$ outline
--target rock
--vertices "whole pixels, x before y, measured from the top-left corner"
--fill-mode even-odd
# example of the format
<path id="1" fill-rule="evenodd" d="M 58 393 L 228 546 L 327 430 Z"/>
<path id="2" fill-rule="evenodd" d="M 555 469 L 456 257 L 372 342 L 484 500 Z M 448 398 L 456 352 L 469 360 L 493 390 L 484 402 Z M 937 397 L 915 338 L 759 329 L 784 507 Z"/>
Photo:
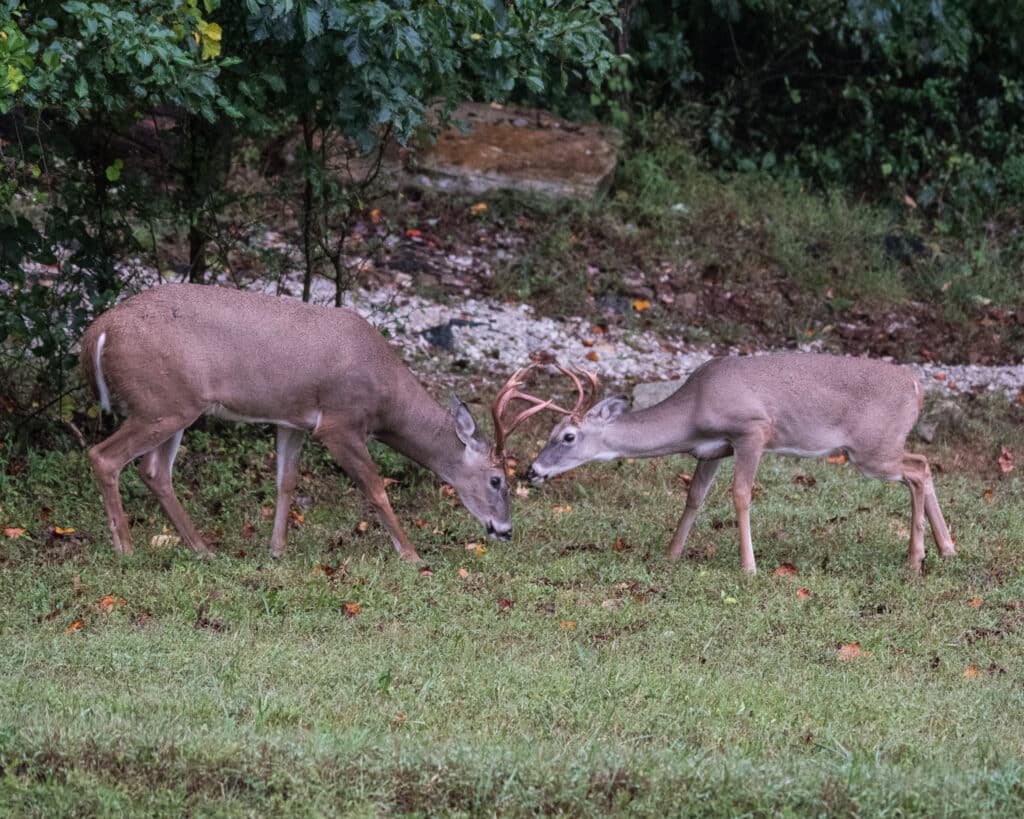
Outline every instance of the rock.
<path id="1" fill-rule="evenodd" d="M 637 410 L 646 408 L 659 403 L 667 398 L 679 389 L 683 382 L 678 380 L 662 381 L 637 384 L 634 388 L 633 395 L 633 409 Z"/>
<path id="2" fill-rule="evenodd" d="M 472 327 L 481 326 L 482 322 L 477 322 L 454 318 L 444 323 L 426 328 L 419 333 L 433 346 L 447 350 L 455 350 L 455 338 L 451 328 L 466 326 Z"/>
<path id="3" fill-rule="evenodd" d="M 945 399 L 937 402 L 924 411 L 919 419 L 916 428 L 917 435 L 930 444 L 939 432 L 945 434 L 960 427 L 965 417 L 964 412 L 955 401 Z"/>
<path id="4" fill-rule="evenodd" d="M 613 178 L 621 138 L 616 130 L 601 126 L 580 124 L 561 119 L 541 109 L 493 106 L 465 102 L 453 114 L 453 126 L 440 132 L 435 143 L 409 152 L 406 157 L 406 168 L 411 174 L 410 182 L 442 190 L 478 194 L 505 189 L 529 191 L 559 198 L 590 198 L 607 190 Z"/>

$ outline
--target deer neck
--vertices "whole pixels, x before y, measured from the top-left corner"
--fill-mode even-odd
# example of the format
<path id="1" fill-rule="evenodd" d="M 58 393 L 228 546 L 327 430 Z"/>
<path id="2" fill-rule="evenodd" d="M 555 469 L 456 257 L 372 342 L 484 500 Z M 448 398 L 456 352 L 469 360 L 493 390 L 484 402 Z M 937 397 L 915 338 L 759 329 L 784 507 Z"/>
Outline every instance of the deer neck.
<path id="1" fill-rule="evenodd" d="M 618 457 L 649 458 L 690 451 L 694 437 L 689 420 L 691 416 L 687 409 L 678 405 L 678 401 L 673 401 L 671 406 L 666 406 L 664 402 L 649 408 L 624 414 L 608 425 L 604 437 L 607 448 Z"/>
<path id="2" fill-rule="evenodd" d="M 455 422 L 450 413 L 439 405 L 417 381 L 416 389 L 405 392 L 402 401 L 396 401 L 390 409 L 387 426 L 373 436 L 393 449 L 435 473 L 444 481 L 451 482 L 465 447 L 456 434 Z"/>

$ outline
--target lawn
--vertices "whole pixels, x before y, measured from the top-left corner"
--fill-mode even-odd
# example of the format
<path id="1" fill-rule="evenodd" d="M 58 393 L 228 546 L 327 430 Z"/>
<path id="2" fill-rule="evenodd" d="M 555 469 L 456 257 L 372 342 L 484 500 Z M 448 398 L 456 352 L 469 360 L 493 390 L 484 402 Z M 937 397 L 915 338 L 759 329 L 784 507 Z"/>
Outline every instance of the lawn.
<path id="1" fill-rule="evenodd" d="M 267 556 L 274 472 L 272 440 L 258 429 L 215 426 L 187 434 L 177 473 L 179 492 L 198 523 L 218 541 L 216 558 L 199 561 L 164 536 L 164 520 L 132 469 L 121 480 L 138 550 L 129 560 L 114 556 L 85 454 L 38 453 L 1 463 L 0 564 L 0 812 L 16 815 L 154 815 L 635 814 L 1018 816 L 1024 812 L 1024 526 L 1019 479 L 979 452 L 978 442 L 1019 444 L 999 402 L 970 419 L 967 436 L 916 448 L 937 463 L 936 488 L 961 554 L 941 562 L 930 548 L 923 579 L 904 573 L 910 495 L 903 486 L 859 478 L 848 465 L 770 457 L 761 464 L 752 517 L 759 575 L 742 578 L 725 467 L 678 565 L 661 560 L 682 506 L 689 458 L 590 465 L 515 499 L 513 541 L 492 544 L 430 475 L 378 449 L 397 511 L 426 560 L 429 573 L 399 562 L 366 504 L 314 445 L 305 449 L 290 552 L 278 563 Z"/>

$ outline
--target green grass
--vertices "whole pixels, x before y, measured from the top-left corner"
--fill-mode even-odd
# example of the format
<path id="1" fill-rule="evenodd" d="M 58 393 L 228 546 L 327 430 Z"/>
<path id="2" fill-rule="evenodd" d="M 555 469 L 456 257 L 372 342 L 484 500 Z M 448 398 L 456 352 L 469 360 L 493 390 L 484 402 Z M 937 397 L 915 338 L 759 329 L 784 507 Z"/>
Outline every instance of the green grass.
<path id="1" fill-rule="evenodd" d="M 1019 815 L 1024 808 L 1024 686 L 1024 533 L 1020 479 L 988 467 L 953 471 L 964 455 L 954 440 L 928 453 L 947 470 L 938 476 L 939 496 L 962 553 L 943 563 L 930 551 L 920 581 L 903 573 L 909 495 L 902 486 L 858 478 L 850 468 L 803 460 L 765 459 L 752 515 L 760 575 L 742 578 L 728 487 L 725 468 L 691 537 L 691 554 L 674 567 L 660 559 L 682 506 L 686 458 L 589 466 L 516 500 L 514 541 L 466 551 L 480 536 L 476 523 L 441 494 L 432 477 L 391 459 L 393 501 L 434 573 L 428 577 L 397 561 L 376 522 L 362 537 L 353 533 L 369 509 L 312 444 L 306 449 L 298 495 L 310 498 L 286 559 L 270 562 L 260 507 L 272 497 L 273 461 L 260 434 L 216 430 L 187 435 L 177 486 L 201 528 L 219 533 L 218 557 L 200 562 L 181 549 L 149 546 L 165 522 L 128 470 L 123 481 L 138 552 L 118 560 L 107 542 L 100 503 L 82 453 L 37 455 L 8 465 L 0 523 L 28 530 L 18 539 L 0 538 L 0 814 L 33 815 L 507 814 Z M 1019 446 L 1004 410 L 989 403 L 968 429 Z M 868 654 L 844 662 L 836 647 L 853 642 Z M 106 594 L 126 601 L 107 614 L 97 607 Z M 787 561 L 799 568 L 796 578 L 771 575 Z M 75 527 L 70 535 L 54 535 L 51 526 Z"/>

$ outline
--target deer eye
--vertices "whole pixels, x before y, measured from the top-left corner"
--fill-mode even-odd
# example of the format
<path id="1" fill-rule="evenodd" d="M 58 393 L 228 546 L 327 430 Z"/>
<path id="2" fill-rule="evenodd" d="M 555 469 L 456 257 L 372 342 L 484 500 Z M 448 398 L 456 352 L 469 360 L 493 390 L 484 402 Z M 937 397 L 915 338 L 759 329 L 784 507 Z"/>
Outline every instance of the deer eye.
<path id="1" fill-rule="evenodd" d="M 563 437 L 563 443 L 573 443 L 576 438 L 576 434 L 572 432 L 566 432 Z"/>
<path id="2" fill-rule="evenodd" d="M 490 486 L 495 489 L 499 489 L 501 485 L 501 478 L 493 475 L 490 479 Z"/>

